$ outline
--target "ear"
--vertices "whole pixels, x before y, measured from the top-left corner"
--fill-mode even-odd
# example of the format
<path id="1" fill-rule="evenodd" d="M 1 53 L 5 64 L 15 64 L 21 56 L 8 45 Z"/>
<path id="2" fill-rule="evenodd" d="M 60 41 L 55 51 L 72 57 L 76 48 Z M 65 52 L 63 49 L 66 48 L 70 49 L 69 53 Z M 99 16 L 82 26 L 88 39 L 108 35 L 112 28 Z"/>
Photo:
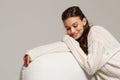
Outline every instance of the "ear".
<path id="1" fill-rule="evenodd" d="M 85 26 L 87 22 L 86 18 L 83 18 L 82 20 L 82 24 Z"/>

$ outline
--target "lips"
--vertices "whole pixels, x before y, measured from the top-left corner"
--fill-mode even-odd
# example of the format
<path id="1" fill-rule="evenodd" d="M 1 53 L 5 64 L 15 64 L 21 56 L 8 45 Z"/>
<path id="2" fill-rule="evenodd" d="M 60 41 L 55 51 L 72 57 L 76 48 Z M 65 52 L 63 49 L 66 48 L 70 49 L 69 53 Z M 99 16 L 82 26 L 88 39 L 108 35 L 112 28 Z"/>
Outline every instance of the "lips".
<path id="1" fill-rule="evenodd" d="M 78 33 L 73 33 L 75 34 L 72 34 L 73 39 L 74 38 L 78 36 Z"/>

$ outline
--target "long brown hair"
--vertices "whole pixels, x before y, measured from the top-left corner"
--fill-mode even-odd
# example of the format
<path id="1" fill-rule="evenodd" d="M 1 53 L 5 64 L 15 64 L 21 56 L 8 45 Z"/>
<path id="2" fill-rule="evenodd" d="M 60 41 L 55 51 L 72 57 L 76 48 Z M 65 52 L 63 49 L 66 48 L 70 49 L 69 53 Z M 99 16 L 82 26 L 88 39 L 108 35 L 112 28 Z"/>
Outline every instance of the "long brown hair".
<path id="1" fill-rule="evenodd" d="M 63 21 L 71 17 L 75 17 L 79 16 L 82 21 L 84 17 L 86 20 L 86 25 L 84 27 L 84 31 L 82 35 L 79 39 L 75 39 L 80 43 L 80 46 L 87 56 L 88 52 L 88 45 L 87 38 L 90 28 L 89 24 L 87 19 L 81 10 L 78 6 L 74 6 L 70 7 L 64 11 L 62 15 L 62 19 Z"/>

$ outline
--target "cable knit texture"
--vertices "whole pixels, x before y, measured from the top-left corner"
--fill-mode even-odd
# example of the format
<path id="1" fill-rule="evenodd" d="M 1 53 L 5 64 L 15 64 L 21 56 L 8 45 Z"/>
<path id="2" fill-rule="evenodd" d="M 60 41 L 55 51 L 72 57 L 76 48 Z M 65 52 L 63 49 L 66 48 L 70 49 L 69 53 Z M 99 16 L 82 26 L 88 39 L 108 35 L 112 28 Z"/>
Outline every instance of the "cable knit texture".
<path id="1" fill-rule="evenodd" d="M 52 52 L 61 51 L 71 51 L 72 54 L 77 61 L 80 66 L 90 75 L 92 76 L 91 80 L 120 80 L 120 43 L 113 37 L 111 33 L 110 33 L 104 28 L 100 26 L 92 26 L 88 35 L 88 54 L 87 56 L 81 48 L 80 48 L 79 44 L 76 40 L 71 37 L 67 35 L 65 35 L 62 41 L 53 43 L 46 45 L 41 46 L 33 49 L 32 50 L 28 50 L 26 54 L 30 55 L 32 61 L 38 57 L 42 55 L 47 54 Z"/>

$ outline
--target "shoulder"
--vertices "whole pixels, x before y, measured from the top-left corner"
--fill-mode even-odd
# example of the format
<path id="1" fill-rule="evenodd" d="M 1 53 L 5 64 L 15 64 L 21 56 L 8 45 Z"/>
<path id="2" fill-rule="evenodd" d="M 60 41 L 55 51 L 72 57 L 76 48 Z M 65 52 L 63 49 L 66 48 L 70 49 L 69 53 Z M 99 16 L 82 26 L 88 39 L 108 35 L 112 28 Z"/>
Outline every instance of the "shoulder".
<path id="1" fill-rule="evenodd" d="M 109 35 L 110 35 L 109 31 L 106 31 L 108 30 L 103 27 L 98 25 L 93 26 L 91 27 L 88 35 L 88 39 L 96 40 L 100 40 L 108 36 Z"/>
<path id="2" fill-rule="evenodd" d="M 92 40 L 96 40 L 102 42 L 107 42 L 105 43 L 110 42 L 114 42 L 112 41 L 117 42 L 116 38 L 105 28 L 101 26 L 97 26 L 99 25 L 95 26 L 92 26 L 89 32 L 88 37 L 88 42 L 90 40 L 94 41 Z"/>
<path id="3" fill-rule="evenodd" d="M 103 30 L 103 27 L 98 25 L 94 25 L 96 26 L 91 26 L 88 36 L 88 37 L 92 37 L 90 36 L 95 37 L 96 34 L 97 35 L 102 32 L 100 31 Z M 96 37 L 97 37 L 98 36 L 96 36 Z"/>
<path id="4" fill-rule="evenodd" d="M 93 26 L 92 26 L 90 30 L 90 32 L 102 32 L 100 31 L 104 32 L 102 31 L 107 31 L 104 27 L 97 25 Z"/>
<path id="5" fill-rule="evenodd" d="M 105 28 L 101 26 L 97 26 L 99 25 L 95 26 L 92 26 L 89 32 L 88 36 L 88 40 L 89 46 L 93 41 L 96 42 L 96 41 L 101 43 L 101 45 L 102 43 L 106 50 L 110 51 L 108 52 L 113 52 L 118 50 L 116 49 L 120 49 L 120 44 L 114 36 Z"/>

